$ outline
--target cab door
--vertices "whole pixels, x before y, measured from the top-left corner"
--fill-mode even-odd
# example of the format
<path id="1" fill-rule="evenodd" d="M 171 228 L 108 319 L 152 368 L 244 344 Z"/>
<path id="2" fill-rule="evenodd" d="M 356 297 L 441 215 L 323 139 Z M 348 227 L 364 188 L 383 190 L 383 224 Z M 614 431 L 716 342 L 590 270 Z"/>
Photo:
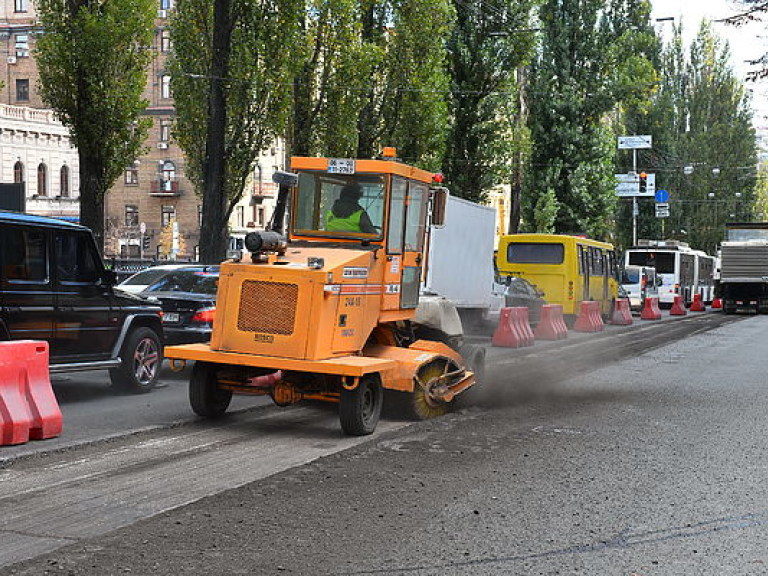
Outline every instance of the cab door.
<path id="1" fill-rule="evenodd" d="M 55 256 L 55 302 L 56 312 L 52 352 L 61 357 L 76 356 L 82 359 L 84 354 L 95 360 L 110 357 L 120 329 L 117 315 L 112 309 L 112 289 L 102 283 L 103 267 L 90 234 L 79 230 L 57 230 L 54 234 Z"/>
<path id="2" fill-rule="evenodd" d="M 392 311 L 400 309 L 400 293 L 401 289 L 404 233 L 406 211 L 406 199 L 408 188 L 408 182 L 405 178 L 392 175 L 390 193 L 387 239 L 386 265 L 384 271 L 384 280 L 382 310 Z"/>
<path id="3" fill-rule="evenodd" d="M 405 230 L 403 248 L 403 266 L 400 293 L 400 305 L 402 309 L 414 309 L 418 306 L 421 278 L 422 263 L 425 234 L 427 204 L 429 197 L 429 189 L 426 183 L 409 180 L 406 205 Z"/>

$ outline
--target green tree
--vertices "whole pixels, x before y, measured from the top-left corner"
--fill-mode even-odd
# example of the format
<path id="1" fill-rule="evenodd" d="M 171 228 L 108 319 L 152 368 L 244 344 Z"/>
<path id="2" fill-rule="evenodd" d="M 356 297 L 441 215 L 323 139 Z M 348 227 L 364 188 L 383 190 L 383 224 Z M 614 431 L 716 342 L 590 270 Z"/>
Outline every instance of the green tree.
<path id="1" fill-rule="evenodd" d="M 363 158 L 376 156 L 383 146 L 397 146 L 400 158 L 427 168 L 438 169 L 445 140 L 446 112 L 445 94 L 448 88 L 447 78 L 444 72 L 444 45 L 452 23 L 453 11 L 448 0 L 364 0 L 361 6 L 361 34 L 363 45 L 371 66 L 358 123 L 359 134 L 357 156 Z"/>
<path id="2" fill-rule="evenodd" d="M 519 105 L 518 78 L 531 56 L 535 33 L 531 26 L 533 0 L 519 1 L 499 0 L 483 3 L 475 3 L 453 0 L 456 21 L 447 44 L 448 66 L 451 88 L 449 100 L 450 124 L 443 167 L 455 194 L 475 201 L 482 200 L 489 189 L 501 181 L 515 178 L 509 175 L 519 168 L 525 137 L 520 121 L 524 107 Z"/>
<path id="3" fill-rule="evenodd" d="M 298 20 L 299 26 L 298 50 L 296 58 L 298 64 L 293 81 L 293 101 L 290 146 L 293 155 L 354 156 L 358 141 L 357 118 L 363 103 L 363 96 L 360 86 L 370 83 L 371 57 L 362 49 L 358 4 L 356 0 L 308 0 Z"/>
<path id="4" fill-rule="evenodd" d="M 205 262 L 218 262 L 224 259 L 227 245 L 227 223 L 231 212 L 243 193 L 246 181 L 259 154 L 285 128 L 290 108 L 291 80 L 293 76 L 293 50 L 298 32 L 296 25 L 301 7 L 293 0 L 197 0 L 178 0 L 171 22 L 171 36 L 174 48 L 170 66 L 176 110 L 174 136 L 185 153 L 187 174 L 203 199 L 201 236 L 207 240 L 200 243 L 200 259 Z"/>
<path id="5" fill-rule="evenodd" d="M 710 25 L 703 24 L 689 51 L 684 50 L 679 28 L 663 53 L 660 88 L 653 100 L 641 130 L 654 136 L 654 148 L 640 155 L 640 168 L 656 173 L 657 187 L 668 190 L 671 197 L 671 217 L 662 221 L 653 216 L 653 201 L 640 201 L 641 213 L 638 222 L 639 238 L 669 238 L 686 241 L 694 247 L 713 254 L 722 237 L 723 225 L 728 220 L 750 218 L 753 211 L 756 155 L 752 113 L 742 84 L 730 68 L 728 47 L 713 34 Z M 619 218 L 623 225 L 622 243 L 629 243 L 629 213 L 625 209 Z"/>
<path id="6" fill-rule="evenodd" d="M 150 122 L 140 117 L 148 104 L 142 97 L 146 82 L 146 70 L 150 61 L 156 6 L 154 0 L 37 0 L 36 5 L 38 20 L 45 33 L 38 37 L 35 55 L 40 75 L 39 88 L 43 101 L 55 111 L 62 122 L 70 131 L 72 140 L 78 151 L 80 171 L 80 222 L 94 231 L 99 247 L 103 250 L 104 214 L 104 196 L 114 182 L 142 151 Z"/>
<path id="7" fill-rule="evenodd" d="M 531 106 L 530 122 L 532 143 L 530 167 L 526 180 L 524 207 L 528 228 L 535 228 L 534 212 L 539 196 L 554 190 L 557 207 L 554 228 L 556 232 L 583 232 L 598 238 L 610 238 L 614 228 L 615 184 L 614 177 L 615 135 L 608 120 L 616 115 L 621 104 L 639 106 L 652 94 L 657 80 L 652 61 L 653 37 L 648 31 L 629 25 L 628 14 L 634 19 L 649 19 L 650 5 L 644 0 L 615 0 L 607 4 L 602 0 L 546 0 L 541 7 L 539 14 L 542 30 L 542 47 L 532 69 Z"/>

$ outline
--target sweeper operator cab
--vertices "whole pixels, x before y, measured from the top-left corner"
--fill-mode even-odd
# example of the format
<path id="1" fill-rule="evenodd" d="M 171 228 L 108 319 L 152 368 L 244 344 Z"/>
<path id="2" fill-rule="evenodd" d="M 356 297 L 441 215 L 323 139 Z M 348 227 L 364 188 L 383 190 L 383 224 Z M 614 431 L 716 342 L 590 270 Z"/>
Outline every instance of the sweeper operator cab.
<path id="1" fill-rule="evenodd" d="M 195 413 L 212 418 L 224 415 L 233 393 L 270 395 L 277 405 L 287 405 L 306 399 L 338 402 L 341 428 L 349 435 L 370 434 L 376 427 L 387 390 L 387 400 L 419 419 L 445 414 L 455 396 L 474 384 L 474 375 L 461 355 L 441 338 L 426 339 L 413 320 L 418 306 L 428 226 L 442 223 L 448 190 L 435 185 L 433 174 L 396 161 L 392 150 L 383 158 L 367 160 L 294 157 L 291 164 L 292 173 L 277 173 L 279 192 L 275 213 L 268 230 L 249 233 L 244 242 L 247 251 L 221 264 L 215 319 L 210 343 L 165 348 L 172 362 L 195 360 L 190 383 L 190 402 Z M 290 213 L 287 235 L 283 235 L 286 212 Z"/>

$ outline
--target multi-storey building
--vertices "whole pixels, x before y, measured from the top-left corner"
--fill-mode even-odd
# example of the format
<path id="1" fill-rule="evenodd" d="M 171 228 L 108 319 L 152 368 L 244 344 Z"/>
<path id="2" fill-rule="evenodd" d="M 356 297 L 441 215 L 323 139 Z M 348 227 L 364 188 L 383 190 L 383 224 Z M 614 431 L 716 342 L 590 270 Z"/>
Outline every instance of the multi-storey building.
<path id="1" fill-rule="evenodd" d="M 36 28 L 34 8 L 27 0 L 4 0 L 0 27 L 0 143 L 0 183 L 6 184 L 15 183 L 24 185 L 27 212 L 73 220 L 79 217 L 79 164 L 77 150 L 72 146 L 67 129 L 57 120 L 52 112 L 44 108 L 35 88 L 38 79 L 37 68 L 30 52 L 36 35 L 40 31 Z"/>
<path id="2" fill-rule="evenodd" d="M 199 232 L 202 214 L 202 202 L 186 175 L 184 154 L 173 140 L 172 128 L 175 111 L 166 61 L 172 49 L 167 19 L 174 0 L 157 0 L 158 6 L 152 59 L 147 72 L 147 83 L 143 95 L 148 104 L 145 114 L 153 121 L 146 144 L 148 152 L 126 168 L 123 175 L 111 188 L 105 200 L 105 256 L 190 260 L 197 259 L 200 242 Z M 51 136 L 41 137 L 39 118 L 53 119 L 37 93 L 37 67 L 32 56 L 37 29 L 33 0 L 4 0 L 3 18 L 0 22 L 0 38 L 4 43 L 6 57 L 0 60 L 0 70 L 4 83 L 1 93 L 4 103 L 29 107 L 28 112 L 7 109 L 27 121 L 28 135 L 18 132 L 6 133 L 6 120 L 0 107 L 0 174 L 7 183 L 16 162 L 22 162 L 22 177 L 27 184 L 27 210 L 54 215 L 66 205 L 70 217 L 78 211 L 77 201 L 67 201 L 63 191 L 66 183 L 70 197 L 77 199 L 78 167 L 76 150 L 68 146 L 66 132 L 59 124 L 60 134 L 50 127 Z M 234 209 L 229 223 L 232 234 L 235 239 L 253 228 L 263 227 L 271 217 L 275 191 L 271 175 L 284 165 L 285 152 L 280 143 L 263 152 L 256 164 L 243 198 Z M 47 175 L 45 196 L 39 192 L 40 171 Z M 32 147 L 23 153 L 18 147 L 20 141 Z M 6 141 L 14 141 L 17 146 L 6 148 Z M 30 182 L 30 171 L 38 177 Z M 40 164 L 30 164 L 35 158 Z"/>

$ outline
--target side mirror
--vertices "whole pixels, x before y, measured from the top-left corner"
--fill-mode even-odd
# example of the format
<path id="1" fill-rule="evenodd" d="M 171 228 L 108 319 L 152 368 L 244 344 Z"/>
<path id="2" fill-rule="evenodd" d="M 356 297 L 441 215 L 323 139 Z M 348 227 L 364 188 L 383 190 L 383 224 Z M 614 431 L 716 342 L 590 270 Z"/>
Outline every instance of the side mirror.
<path id="1" fill-rule="evenodd" d="M 447 188 L 441 187 L 436 187 L 431 189 L 431 225 L 435 227 L 443 227 L 445 223 L 447 203 L 449 192 Z"/>

